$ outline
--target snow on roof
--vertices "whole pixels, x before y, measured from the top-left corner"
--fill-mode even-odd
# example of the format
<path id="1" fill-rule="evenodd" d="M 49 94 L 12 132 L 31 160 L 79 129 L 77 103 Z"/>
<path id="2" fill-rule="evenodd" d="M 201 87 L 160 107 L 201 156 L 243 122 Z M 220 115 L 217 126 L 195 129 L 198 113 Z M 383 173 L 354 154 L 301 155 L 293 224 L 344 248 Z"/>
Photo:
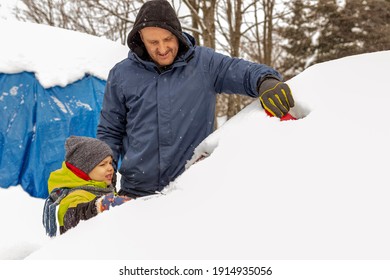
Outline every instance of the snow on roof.
<path id="1" fill-rule="evenodd" d="M 116 63 L 127 57 L 128 48 L 120 43 L 106 39 L 74 31 L 39 24 L 22 22 L 11 20 L 0 20 L 0 33 L 3 39 L 0 45 L 0 73 L 12 74 L 19 73 L 24 71 L 33 72 L 43 87 L 48 88 L 55 86 L 65 86 L 82 78 L 85 74 L 89 74 L 101 79 L 107 79 L 109 71 Z"/>

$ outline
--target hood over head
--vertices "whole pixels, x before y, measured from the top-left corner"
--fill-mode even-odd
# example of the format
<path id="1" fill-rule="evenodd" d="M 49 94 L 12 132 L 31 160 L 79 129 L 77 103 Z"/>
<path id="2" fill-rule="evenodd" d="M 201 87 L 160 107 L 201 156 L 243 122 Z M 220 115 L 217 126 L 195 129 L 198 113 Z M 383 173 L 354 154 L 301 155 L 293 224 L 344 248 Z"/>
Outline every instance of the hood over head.
<path id="1" fill-rule="evenodd" d="M 142 28 L 149 27 L 157 27 L 165 29 L 171 32 L 178 38 L 179 44 L 179 54 L 186 52 L 189 48 L 187 41 L 183 34 L 180 22 L 174 10 L 167 0 L 151 0 L 144 4 L 139 11 L 132 29 L 128 36 L 127 41 L 129 48 L 141 58 L 144 59 L 148 57 L 146 49 L 141 39 L 139 32 Z"/>

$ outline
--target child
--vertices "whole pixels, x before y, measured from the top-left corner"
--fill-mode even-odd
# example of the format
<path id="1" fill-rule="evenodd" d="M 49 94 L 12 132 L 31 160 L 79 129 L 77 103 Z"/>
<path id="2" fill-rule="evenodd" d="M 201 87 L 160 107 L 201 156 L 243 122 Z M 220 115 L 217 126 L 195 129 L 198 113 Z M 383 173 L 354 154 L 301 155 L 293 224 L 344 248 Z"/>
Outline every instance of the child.
<path id="1" fill-rule="evenodd" d="M 78 224 L 80 220 L 87 220 L 106 210 L 111 206 L 117 206 L 131 199 L 129 198 L 116 195 L 115 188 L 112 184 L 112 180 L 114 175 L 114 169 L 112 165 L 112 151 L 106 143 L 97 139 L 88 137 L 72 136 L 66 140 L 65 147 L 66 153 L 65 160 L 62 164 L 62 168 L 52 172 L 49 177 L 48 184 L 49 197 L 46 200 L 43 212 L 43 223 L 46 229 L 46 233 L 51 237 L 56 235 L 58 225 L 61 235 Z"/>

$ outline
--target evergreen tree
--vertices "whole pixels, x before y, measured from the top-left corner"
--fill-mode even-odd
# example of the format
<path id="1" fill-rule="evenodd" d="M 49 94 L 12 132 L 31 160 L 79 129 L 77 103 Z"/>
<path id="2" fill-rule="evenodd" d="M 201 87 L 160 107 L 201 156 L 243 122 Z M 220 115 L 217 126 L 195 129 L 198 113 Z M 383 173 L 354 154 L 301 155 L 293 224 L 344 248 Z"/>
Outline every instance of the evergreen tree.
<path id="1" fill-rule="evenodd" d="M 285 52 L 285 57 L 281 69 L 286 78 L 291 77 L 299 73 L 305 69 L 308 61 L 313 56 L 314 50 L 312 42 L 312 38 L 316 29 L 315 25 L 313 23 L 313 14 L 314 8 L 309 1 L 299 0 L 294 0 L 289 3 L 291 14 L 290 12 L 291 17 L 287 18 L 285 22 L 285 26 L 278 29 L 279 35 L 287 41 L 282 47 Z"/>
<path id="2" fill-rule="evenodd" d="M 351 30 L 355 35 L 359 45 L 359 53 L 388 50 L 390 49 L 390 0 L 376 0 L 366 1 L 348 0 L 344 10 L 346 12 L 354 10 L 354 28 Z"/>
<path id="3" fill-rule="evenodd" d="M 354 26 L 354 21 L 352 16 L 345 13 L 343 9 L 337 5 L 337 0 L 319 0 L 317 8 L 316 15 L 320 34 L 318 39 L 318 43 L 316 47 L 317 53 L 315 63 L 336 59 L 345 56 L 355 54 L 357 53 L 357 45 L 355 34 L 350 31 Z"/>
<path id="4" fill-rule="evenodd" d="M 315 63 L 326 61 L 352 55 L 376 51 L 386 50 L 390 49 L 390 0 L 347 0 L 344 6 L 338 6 L 336 0 L 319 0 L 317 8 L 317 20 L 320 31 L 318 43 L 316 47 L 317 53 Z"/>

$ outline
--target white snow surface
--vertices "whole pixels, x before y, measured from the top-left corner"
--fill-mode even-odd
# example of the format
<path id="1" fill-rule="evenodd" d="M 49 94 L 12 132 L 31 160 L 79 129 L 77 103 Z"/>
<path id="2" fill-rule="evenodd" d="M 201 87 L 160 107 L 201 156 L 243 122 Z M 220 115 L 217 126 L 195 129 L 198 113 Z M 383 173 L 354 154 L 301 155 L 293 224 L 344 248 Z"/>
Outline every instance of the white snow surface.
<path id="1" fill-rule="evenodd" d="M 297 103 L 291 113 L 300 120 L 282 122 L 266 115 L 256 100 L 205 140 L 195 151 L 194 160 L 206 152 L 211 155 L 192 165 L 193 160 L 188 163 L 189 168 L 160 194 L 128 202 L 81 223 L 65 234 L 51 239 L 45 235 L 41 220 L 44 201 L 27 195 L 20 186 L 0 190 L 1 231 L 0 236 L 0 259 L 27 259 L 31 260 L 76 259 L 132 259 L 143 260 L 240 259 L 307 260 L 342 259 L 361 260 L 390 258 L 390 226 L 388 219 L 390 211 L 388 169 L 390 134 L 387 120 L 390 97 L 388 88 L 390 50 L 354 56 L 315 65 L 288 81 Z M 56 29 L 61 35 L 52 40 L 51 51 L 59 57 L 69 53 L 68 59 L 53 60 L 50 53 L 46 56 L 40 54 L 46 42 L 28 40 L 29 32 L 15 42 L 14 53 L 0 58 L 0 71 L 10 73 L 27 70 L 35 72 L 40 81 L 47 86 L 64 85 L 88 73 L 106 77 L 108 61 L 102 66 L 89 60 L 89 54 L 108 45 L 115 47 L 100 53 L 101 59 L 107 61 L 112 54 L 118 61 L 127 56 L 120 46 L 117 54 L 115 44 L 86 35 Z M 53 28 L 39 27 L 44 32 L 49 32 L 48 38 L 56 36 Z M 4 43 L 1 43 L 0 53 L 4 53 Z M 73 59 L 73 68 L 68 60 Z"/>
<path id="2" fill-rule="evenodd" d="M 0 45 L 0 73 L 6 73 L 10 74 L 24 71 L 33 72 L 40 83 L 45 88 L 49 88 L 55 86 L 60 86 L 64 87 L 69 84 L 83 78 L 85 74 L 89 74 L 101 79 L 107 79 L 108 73 L 114 64 L 127 57 L 128 48 L 120 43 L 103 38 L 69 30 L 38 24 L 21 22 L 14 20 L 0 20 L 0 33 L 3 39 Z"/>

